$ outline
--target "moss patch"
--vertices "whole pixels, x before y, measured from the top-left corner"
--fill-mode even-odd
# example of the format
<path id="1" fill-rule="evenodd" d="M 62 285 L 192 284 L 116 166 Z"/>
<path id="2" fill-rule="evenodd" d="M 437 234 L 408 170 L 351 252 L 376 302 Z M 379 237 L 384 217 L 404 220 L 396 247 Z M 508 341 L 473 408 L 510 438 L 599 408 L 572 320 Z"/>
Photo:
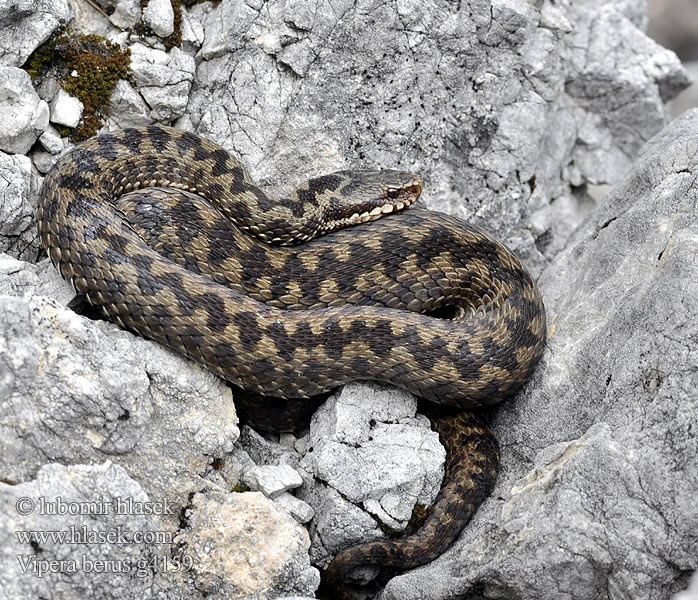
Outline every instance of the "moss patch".
<path id="1" fill-rule="evenodd" d="M 130 68 L 130 50 L 124 50 L 99 35 L 75 35 L 64 30 L 56 33 L 30 56 L 24 67 L 34 80 L 55 69 L 61 85 L 65 91 L 79 99 L 84 105 L 83 115 L 78 125 L 71 133 L 71 140 L 81 141 L 94 135 L 103 124 L 106 117 L 112 92 L 120 79 L 124 79 L 133 83 Z"/>

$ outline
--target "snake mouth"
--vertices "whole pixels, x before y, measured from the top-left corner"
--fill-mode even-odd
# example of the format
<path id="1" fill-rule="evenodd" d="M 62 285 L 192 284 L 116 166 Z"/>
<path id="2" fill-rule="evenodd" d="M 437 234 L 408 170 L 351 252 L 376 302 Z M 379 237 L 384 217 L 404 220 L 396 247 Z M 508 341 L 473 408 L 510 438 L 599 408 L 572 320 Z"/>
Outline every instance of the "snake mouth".
<path id="1" fill-rule="evenodd" d="M 334 221 L 327 229 L 331 230 L 337 229 L 343 227 L 370 222 L 389 214 L 403 210 L 409 207 L 415 203 L 421 191 L 421 185 L 416 184 L 404 192 L 400 193 L 398 197 L 381 205 L 359 212 L 355 212 L 348 216 Z"/>
<path id="2" fill-rule="evenodd" d="M 349 225 L 369 222 L 377 219 L 381 217 L 404 209 L 412 205 L 417 200 L 415 199 L 401 201 L 393 203 L 388 203 L 381 206 L 378 206 L 369 211 L 365 211 L 361 213 L 355 213 L 343 220 L 343 224 Z"/>

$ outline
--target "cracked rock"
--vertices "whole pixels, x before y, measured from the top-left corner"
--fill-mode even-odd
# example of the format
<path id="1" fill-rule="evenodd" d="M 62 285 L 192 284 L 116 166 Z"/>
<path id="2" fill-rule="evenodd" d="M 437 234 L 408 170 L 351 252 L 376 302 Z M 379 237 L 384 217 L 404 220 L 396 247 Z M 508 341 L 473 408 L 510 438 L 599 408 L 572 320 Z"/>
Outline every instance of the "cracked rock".
<path id="1" fill-rule="evenodd" d="M 114 128 L 124 128 L 134 126 L 143 126 L 151 124 L 154 122 L 150 107 L 146 103 L 140 93 L 136 90 L 127 82 L 123 80 L 119 80 L 114 90 L 110 99 L 110 121 L 114 124 Z"/>
<path id="2" fill-rule="evenodd" d="M 209 598 L 248 598 L 260 594 L 270 598 L 291 594 L 312 596 L 319 585 L 319 572 L 310 565 L 307 550 L 310 543 L 307 531 L 282 509 L 259 492 L 231 493 L 212 492 L 205 494 L 196 494 L 187 512 L 188 525 L 180 537 L 185 553 L 194 558 L 193 578 L 195 587 Z"/>
<path id="3" fill-rule="evenodd" d="M 0 67 L 0 121 L 4 125 L 0 129 L 0 150 L 11 153 L 22 154 L 26 153 L 46 128 L 49 120 L 49 110 L 47 104 L 37 95 L 32 86 L 31 80 L 27 72 L 21 69 L 13 67 Z"/>
<path id="4" fill-rule="evenodd" d="M 664 126 L 664 101 L 689 83 L 675 55 L 655 44 L 642 32 L 644 4 L 641 0 L 556 3 L 514 0 L 456 5 L 439 1 L 372 4 L 359 8 L 349 0 L 330 3 L 268 2 L 261 11 L 255 4 L 224 0 L 215 7 L 199 8 L 206 36 L 197 57 L 197 77 L 187 110 L 187 124 L 245 158 L 254 178 L 276 189 L 282 195 L 311 175 L 349 167 L 403 168 L 420 172 L 427 182 L 421 201 L 433 208 L 471 219 L 504 240 L 537 276 L 572 233 L 563 213 L 567 204 L 592 202 L 584 184 L 614 183 L 624 174 L 641 145 Z M 566 200 L 552 206 L 553 218 L 534 224 L 530 217 L 560 197 Z"/>
<path id="5" fill-rule="evenodd" d="M 131 67 L 137 84 L 138 90 L 150 108 L 152 118 L 163 123 L 168 123 L 181 116 L 185 110 L 196 66 L 193 58 L 176 47 L 168 53 L 160 50 L 149 48 L 141 44 L 134 44 L 131 48 Z"/>
<path id="6" fill-rule="evenodd" d="M 34 260 L 38 257 L 39 245 L 33 221 L 34 210 L 33 203 L 39 188 L 39 178 L 32 172 L 31 161 L 28 157 L 16 154 L 11 156 L 0 151 L 0 251 L 8 253 L 19 259 Z"/>
<path id="7" fill-rule="evenodd" d="M 34 264 L 18 260 L 7 254 L 0 253 L 0 295 L 15 296 L 45 295 L 54 298 L 60 303 L 64 305 L 71 301 L 75 294 L 71 286 L 62 279 L 51 263 L 47 260 Z"/>
<path id="8" fill-rule="evenodd" d="M 28 297 L 27 277 L 14 287 L 25 297 L 0 296 L 0 384 L 2 435 L 0 439 L 0 466 L 4 477 L 17 481 L 30 480 L 46 462 L 79 463 L 99 463 L 107 456 L 128 470 L 151 497 L 169 500 L 176 513 L 187 500 L 187 491 L 198 489 L 200 477 L 209 467 L 209 457 L 229 453 L 237 436 L 236 417 L 229 389 L 219 379 L 159 346 L 103 322 L 94 322 L 79 316 L 50 299 L 39 296 Z"/>
<path id="9" fill-rule="evenodd" d="M 438 491 L 443 474 L 444 450 L 426 418 L 416 415 L 416 399 L 407 393 L 370 384 L 349 384 L 322 406 L 313 416 L 307 441 L 308 449 L 299 466 L 312 478 L 304 487 L 301 497 L 313 507 L 316 513 L 313 523 L 313 551 L 318 559 L 325 553 L 320 549 L 328 542 L 322 538 L 323 532 L 337 532 L 335 539 L 344 538 L 344 543 L 361 541 L 366 533 L 363 527 L 341 527 L 347 535 L 339 535 L 337 521 L 353 522 L 360 507 L 387 526 L 399 532 L 404 529 L 412 514 L 415 504 L 430 505 Z M 369 524 L 369 533 L 375 533 L 375 522 L 371 517 L 362 520 Z M 313 479 L 324 483 L 311 490 Z"/>
<path id="10" fill-rule="evenodd" d="M 45 42 L 57 28 L 68 23 L 72 17 L 72 11 L 68 0 L 4 0 L 0 5 L 0 65 L 19 67 L 23 65 L 35 49 Z"/>

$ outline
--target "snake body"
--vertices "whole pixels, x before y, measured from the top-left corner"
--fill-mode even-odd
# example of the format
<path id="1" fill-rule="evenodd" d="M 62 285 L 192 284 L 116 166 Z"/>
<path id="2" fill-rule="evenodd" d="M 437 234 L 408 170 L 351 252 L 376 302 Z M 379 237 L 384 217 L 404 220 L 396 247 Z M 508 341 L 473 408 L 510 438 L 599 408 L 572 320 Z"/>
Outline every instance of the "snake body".
<path id="1" fill-rule="evenodd" d="M 419 177 L 396 171 L 343 171 L 310 180 L 287 199 L 273 199 L 254 184 L 241 163 L 217 145 L 195 135 L 165 127 L 131 128 L 93 138 L 61 157 L 44 181 L 37 210 L 38 233 L 53 263 L 78 292 L 113 321 L 207 366 L 234 384 L 255 393 L 291 399 L 309 398 L 352 380 L 374 380 L 396 385 L 434 402 L 462 409 L 456 412 L 434 407 L 431 417 L 448 454 L 444 485 L 423 526 L 411 537 L 360 544 L 338 553 L 328 567 L 326 585 L 340 590 L 346 571 L 363 563 L 408 567 L 431 561 L 453 541 L 494 482 L 499 458 L 492 432 L 470 408 L 495 403 L 511 395 L 526 381 L 543 351 L 546 313 L 533 279 L 513 254 L 488 234 L 453 217 L 419 209 L 401 210 L 414 202 L 422 189 Z M 378 219 L 374 224 L 346 227 Z"/>

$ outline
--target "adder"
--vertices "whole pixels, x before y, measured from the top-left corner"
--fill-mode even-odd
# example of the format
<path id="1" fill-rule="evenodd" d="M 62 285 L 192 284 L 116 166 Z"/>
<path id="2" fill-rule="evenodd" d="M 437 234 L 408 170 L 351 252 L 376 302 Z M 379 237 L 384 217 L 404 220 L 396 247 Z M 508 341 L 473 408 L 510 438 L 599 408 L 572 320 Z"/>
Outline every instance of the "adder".
<path id="1" fill-rule="evenodd" d="M 474 409 L 509 398 L 528 379 L 544 348 L 545 311 L 536 284 L 517 258 L 491 235 L 452 216 L 410 207 L 421 193 L 421 178 L 399 171 L 343 171 L 308 180 L 286 199 L 271 198 L 257 186 L 239 161 L 214 143 L 196 135 L 159 125 L 103 134 L 82 143 L 60 158 L 43 183 L 37 210 L 38 234 L 50 258 L 76 292 L 116 323 L 198 362 L 255 395 L 250 403 L 252 410 L 266 405 L 265 395 L 290 399 L 283 413 L 290 428 L 309 398 L 352 380 L 373 380 L 398 386 L 437 404 L 428 411 L 448 455 L 443 486 L 421 528 L 407 537 L 361 543 L 339 552 L 328 566 L 324 582 L 336 597 L 352 597 L 343 580 L 352 567 L 368 564 L 408 569 L 433 560 L 453 542 L 495 482 L 499 458 L 494 433 Z"/>

